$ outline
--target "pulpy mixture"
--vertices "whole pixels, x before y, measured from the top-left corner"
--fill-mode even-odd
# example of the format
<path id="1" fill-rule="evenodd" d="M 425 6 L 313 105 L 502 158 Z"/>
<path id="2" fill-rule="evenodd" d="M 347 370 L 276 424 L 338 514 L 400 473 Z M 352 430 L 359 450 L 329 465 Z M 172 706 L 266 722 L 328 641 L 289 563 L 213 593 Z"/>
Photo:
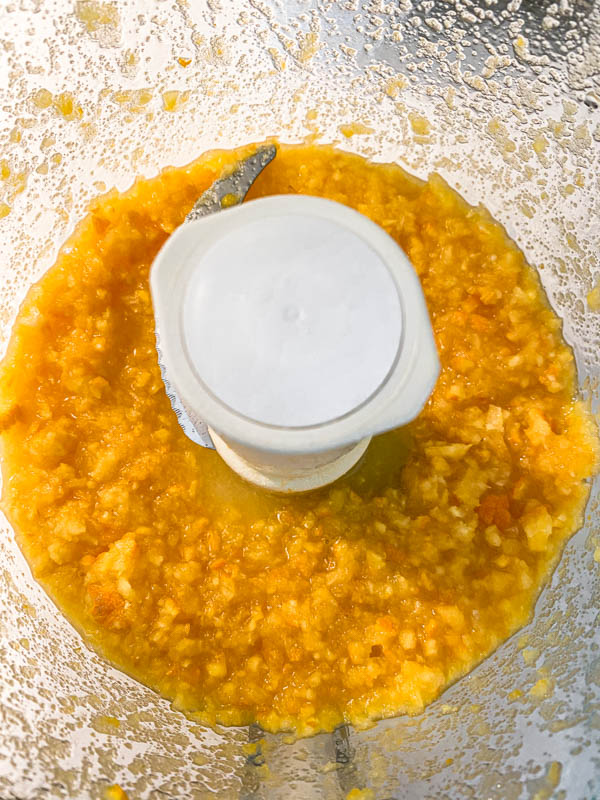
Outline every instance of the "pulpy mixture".
<path id="1" fill-rule="evenodd" d="M 115 663 L 206 723 L 245 724 L 256 721 L 269 730 L 292 729 L 302 736 L 347 721 L 364 726 L 377 717 L 417 712 L 526 622 L 565 541 L 580 525 L 596 460 L 596 428 L 576 393 L 574 360 L 535 273 L 499 224 L 484 209 L 470 207 L 435 174 L 423 183 L 393 165 L 378 165 L 327 147 L 280 147 L 277 158 L 258 179 L 249 197 L 295 192 L 326 197 L 350 205 L 382 226 L 404 248 L 423 284 L 442 364 L 442 375 L 423 413 L 407 427 L 376 438 L 359 468 L 330 488 L 295 497 L 270 496 L 241 482 L 213 452 L 195 445 L 182 433 L 166 396 L 157 363 L 148 275 L 154 256 L 203 191 L 249 150 L 209 153 L 187 167 L 168 170 L 123 194 L 111 193 L 96 201 L 60 254 L 56 264 L 31 291 L 22 307 L 0 378 L 0 430 L 3 436 L 4 506 L 35 576 L 93 645 Z"/>

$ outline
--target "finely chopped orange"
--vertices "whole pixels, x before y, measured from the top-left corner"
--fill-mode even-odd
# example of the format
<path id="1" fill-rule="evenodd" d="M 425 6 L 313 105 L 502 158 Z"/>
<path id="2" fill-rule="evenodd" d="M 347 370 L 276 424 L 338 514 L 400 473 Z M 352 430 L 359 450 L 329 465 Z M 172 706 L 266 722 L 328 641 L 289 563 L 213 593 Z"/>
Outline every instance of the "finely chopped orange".
<path id="1" fill-rule="evenodd" d="M 0 427 L 3 431 L 4 505 L 35 575 L 99 652 L 206 723 L 244 724 L 256 721 L 269 730 L 292 729 L 303 735 L 347 721 L 366 726 L 374 718 L 419 711 L 455 679 L 470 669 L 529 618 L 536 598 L 565 541 L 580 524 L 596 459 L 596 428 L 576 395 L 574 361 L 535 274 L 513 242 L 483 208 L 471 208 L 435 174 L 423 183 L 393 165 L 378 165 L 327 147 L 283 147 L 256 183 L 251 196 L 296 192 L 323 196 L 351 205 L 383 226 L 405 250 L 422 280 L 442 362 L 441 378 L 423 413 L 408 427 L 376 438 L 359 468 L 330 488 L 291 498 L 262 494 L 233 475 L 215 453 L 192 444 L 181 431 L 164 391 L 157 362 L 148 275 L 154 256 L 205 188 L 246 151 L 209 153 L 187 167 L 168 170 L 120 195 L 115 191 L 95 202 L 52 268 L 30 292 L 18 318 L 1 377 Z"/>

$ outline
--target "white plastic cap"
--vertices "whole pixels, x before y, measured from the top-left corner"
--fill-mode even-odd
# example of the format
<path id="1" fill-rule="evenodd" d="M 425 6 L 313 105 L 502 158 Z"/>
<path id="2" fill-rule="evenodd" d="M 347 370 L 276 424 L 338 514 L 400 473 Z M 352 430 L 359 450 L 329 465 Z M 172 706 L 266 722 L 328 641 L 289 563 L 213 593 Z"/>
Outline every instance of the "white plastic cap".
<path id="1" fill-rule="evenodd" d="M 402 328 L 402 308 L 393 278 L 380 256 L 358 235 L 335 220 L 308 213 L 285 213 L 286 202 L 276 214 L 236 220 L 237 224 L 205 250 L 191 257 L 197 258 L 183 302 L 182 335 L 192 368 L 213 396 L 238 414 L 264 424 L 297 428 L 329 422 L 353 411 L 375 393 L 390 374 L 400 347 Z"/>
<path id="2" fill-rule="evenodd" d="M 151 285 L 163 358 L 183 404 L 229 442 L 273 453 L 304 454 L 344 448 L 379 432 L 407 423 L 422 410 L 440 370 L 427 310 L 419 281 L 405 254 L 384 230 L 359 213 L 335 202 L 306 196 L 286 195 L 255 200 L 182 226 L 171 236 L 155 260 L 151 274 Z"/>

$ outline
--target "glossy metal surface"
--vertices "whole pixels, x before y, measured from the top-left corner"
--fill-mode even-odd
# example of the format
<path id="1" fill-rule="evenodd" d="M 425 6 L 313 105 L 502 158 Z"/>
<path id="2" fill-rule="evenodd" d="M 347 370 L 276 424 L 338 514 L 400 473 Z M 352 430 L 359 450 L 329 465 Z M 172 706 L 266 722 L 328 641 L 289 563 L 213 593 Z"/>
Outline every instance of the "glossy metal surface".
<path id="1" fill-rule="evenodd" d="M 242 202 L 255 179 L 276 155 L 276 147 L 272 145 L 266 145 L 261 147 L 254 153 L 245 158 L 232 173 L 219 179 L 201 195 L 186 218 L 186 222 L 193 221 Z"/>

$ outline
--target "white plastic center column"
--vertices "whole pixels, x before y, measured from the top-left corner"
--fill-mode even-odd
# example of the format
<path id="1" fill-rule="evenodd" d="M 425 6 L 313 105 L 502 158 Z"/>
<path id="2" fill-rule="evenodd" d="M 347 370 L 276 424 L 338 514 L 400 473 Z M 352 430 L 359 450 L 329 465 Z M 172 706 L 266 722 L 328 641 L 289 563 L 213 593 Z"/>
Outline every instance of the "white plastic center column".
<path id="1" fill-rule="evenodd" d="M 238 414 L 267 425 L 297 427 L 318 425 L 341 417 L 365 402 L 382 384 L 390 372 L 399 349 L 402 329 L 402 310 L 396 286 L 385 264 L 371 247 L 348 228 L 333 221 L 312 216 L 289 214 L 246 222 L 212 245 L 198 260 L 184 304 L 183 331 L 190 360 L 200 380 L 214 396 Z"/>
<path id="2" fill-rule="evenodd" d="M 158 255 L 150 274 L 164 378 L 194 426 L 205 422 L 218 452 L 243 478 L 274 491 L 302 491 L 330 483 L 353 466 L 365 450 L 372 435 L 407 422 L 420 411 L 437 378 L 439 364 L 420 283 L 404 253 L 384 231 L 362 215 L 336 202 L 296 195 L 264 198 L 185 224 L 174 233 Z"/>

